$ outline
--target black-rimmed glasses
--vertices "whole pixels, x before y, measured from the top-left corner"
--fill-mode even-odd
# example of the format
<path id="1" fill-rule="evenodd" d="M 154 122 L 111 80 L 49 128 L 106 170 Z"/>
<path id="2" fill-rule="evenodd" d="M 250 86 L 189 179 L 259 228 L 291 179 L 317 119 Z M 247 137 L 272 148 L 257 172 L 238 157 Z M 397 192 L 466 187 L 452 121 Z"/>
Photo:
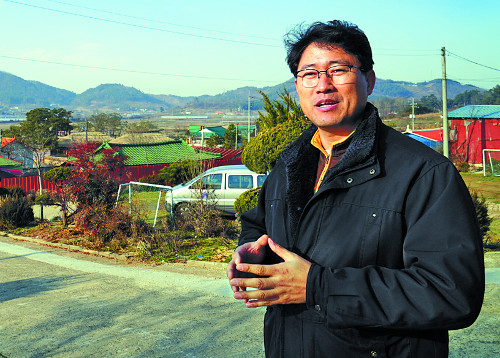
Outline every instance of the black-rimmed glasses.
<path id="1" fill-rule="evenodd" d="M 325 73 L 328 78 L 335 84 L 342 84 L 346 83 L 346 81 L 351 79 L 350 73 L 352 73 L 352 68 L 357 68 L 355 69 L 362 70 L 358 67 L 353 65 L 334 65 L 323 71 L 319 71 L 315 69 L 309 69 L 301 70 L 296 73 L 296 77 L 300 79 L 302 86 L 307 88 L 316 87 L 318 84 L 321 73 Z"/>

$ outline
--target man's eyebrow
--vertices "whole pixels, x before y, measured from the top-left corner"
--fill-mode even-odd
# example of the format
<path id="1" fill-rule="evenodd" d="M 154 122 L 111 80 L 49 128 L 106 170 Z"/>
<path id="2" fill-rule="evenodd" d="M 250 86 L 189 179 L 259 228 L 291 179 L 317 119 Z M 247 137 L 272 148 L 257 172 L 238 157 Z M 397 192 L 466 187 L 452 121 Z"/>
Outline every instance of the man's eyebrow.
<path id="1" fill-rule="evenodd" d="M 301 66 L 296 70 L 298 71 L 310 68 L 315 68 L 316 66 L 315 62 L 310 64 L 306 64 Z M 332 60 L 328 62 L 329 67 L 330 66 L 338 64 L 346 64 L 346 62 L 344 61 L 336 60 Z"/>

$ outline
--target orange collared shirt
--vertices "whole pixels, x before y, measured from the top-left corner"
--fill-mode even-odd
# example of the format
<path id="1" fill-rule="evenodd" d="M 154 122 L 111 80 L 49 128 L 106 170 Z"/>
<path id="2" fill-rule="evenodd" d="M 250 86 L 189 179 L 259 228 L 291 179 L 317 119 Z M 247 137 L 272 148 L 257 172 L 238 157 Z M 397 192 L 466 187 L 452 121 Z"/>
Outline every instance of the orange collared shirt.
<path id="1" fill-rule="evenodd" d="M 317 192 L 328 170 L 329 169 L 339 162 L 347 150 L 349 145 L 350 140 L 355 131 L 355 129 L 349 136 L 340 141 L 334 142 L 332 146 L 331 154 L 329 154 L 324 148 L 322 144 L 320 136 L 318 131 L 314 134 L 311 140 L 311 144 L 321 152 L 319 159 L 316 180 L 314 190 L 315 194 Z"/>

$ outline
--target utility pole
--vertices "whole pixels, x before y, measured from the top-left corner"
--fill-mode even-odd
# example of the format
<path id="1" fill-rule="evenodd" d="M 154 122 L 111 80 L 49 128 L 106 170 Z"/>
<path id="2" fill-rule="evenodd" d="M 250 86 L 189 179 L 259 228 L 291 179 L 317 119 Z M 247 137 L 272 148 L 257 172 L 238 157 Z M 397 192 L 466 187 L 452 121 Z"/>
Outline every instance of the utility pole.
<path id="1" fill-rule="evenodd" d="M 449 143 L 448 124 L 447 101 L 447 90 L 446 67 L 446 51 L 444 46 L 441 50 L 442 52 L 442 93 L 443 115 L 443 155 L 449 159 Z"/>
<path id="2" fill-rule="evenodd" d="M 248 139 L 247 143 L 250 142 L 250 98 L 251 98 L 249 93 L 248 98 L 248 126 L 247 131 L 248 135 L 247 137 Z"/>
<path id="3" fill-rule="evenodd" d="M 235 149 L 237 149 L 238 139 L 238 132 L 237 123 L 235 126 Z"/>
<path id="4" fill-rule="evenodd" d="M 414 98 L 412 98 L 411 109 L 412 107 L 412 115 L 411 113 L 410 117 L 412 121 L 412 131 L 414 131 L 415 127 L 415 109 L 417 106 L 418 105 L 414 102 Z"/>

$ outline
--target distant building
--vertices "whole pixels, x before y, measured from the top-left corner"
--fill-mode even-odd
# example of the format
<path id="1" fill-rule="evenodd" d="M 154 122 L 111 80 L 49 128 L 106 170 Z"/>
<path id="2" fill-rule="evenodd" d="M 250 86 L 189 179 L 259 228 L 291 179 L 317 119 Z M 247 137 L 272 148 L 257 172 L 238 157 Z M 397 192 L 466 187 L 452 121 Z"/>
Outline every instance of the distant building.
<path id="1" fill-rule="evenodd" d="M 215 159 L 222 156 L 218 153 L 211 153 L 195 149 L 182 140 L 167 141 L 169 142 L 155 143 L 127 144 L 123 143 L 118 144 L 104 143 L 100 148 L 111 148 L 118 149 L 119 153 L 127 157 L 124 163 L 128 166 L 141 165 L 149 165 L 168 164 L 173 163 L 179 160 L 187 159 L 200 160 L 206 160 Z"/>
<path id="2" fill-rule="evenodd" d="M 173 140 L 168 142 L 156 143 L 126 144 L 125 143 L 115 144 L 104 142 L 96 151 L 113 148 L 117 149 L 120 154 L 126 156 L 125 165 L 126 165 L 125 172 L 130 181 L 137 181 L 142 177 L 148 175 L 157 174 L 162 168 L 180 160 L 184 160 L 189 159 L 206 162 L 217 162 L 222 158 L 222 154 L 196 149 L 192 147 L 183 140 Z"/>
<path id="3" fill-rule="evenodd" d="M 30 146 L 26 145 L 20 141 L 15 137 L 1 137 L 0 151 L 0 155 L 6 158 L 19 162 L 23 170 L 29 169 L 33 168 L 33 150 Z"/>
<path id="4" fill-rule="evenodd" d="M 0 179 L 6 178 L 10 178 L 18 176 L 21 176 L 23 173 L 21 163 L 17 161 L 6 158 L 2 156 L 0 156 Z"/>
<path id="5" fill-rule="evenodd" d="M 82 131 L 80 132 L 73 132 L 69 135 L 58 138 L 58 144 L 56 149 L 52 154 L 67 154 L 68 150 L 74 146 L 81 143 L 90 142 L 107 142 L 112 140 L 113 138 L 101 132 L 91 131 Z"/>
<path id="6" fill-rule="evenodd" d="M 189 132 L 189 136 L 186 140 L 186 142 L 193 145 L 197 145 L 201 146 L 205 145 L 205 141 L 209 138 L 215 135 L 219 136 L 219 137 L 223 138 L 227 129 L 222 126 L 211 126 L 211 127 L 196 125 L 190 125 Z"/>
<path id="7" fill-rule="evenodd" d="M 470 105 L 448 112 L 449 128 L 449 150 L 451 159 L 455 162 L 465 161 L 471 164 L 482 164 L 482 155 L 483 149 L 500 149 L 500 105 Z M 438 150 L 442 148 L 443 134 L 442 128 L 437 129 L 419 130 L 410 131 L 408 128 L 405 134 L 433 148 Z"/>
<path id="8" fill-rule="evenodd" d="M 250 137 L 256 136 L 255 135 L 256 125 L 251 125 L 249 126 L 245 124 L 237 124 L 236 127 L 239 134 L 242 138 L 248 138 L 248 132 L 250 129 Z"/>
<path id="9" fill-rule="evenodd" d="M 129 133 L 108 141 L 111 144 L 128 144 L 149 143 L 160 143 L 174 140 L 172 138 L 160 133 Z"/>
<path id="10" fill-rule="evenodd" d="M 455 110 L 448 113 L 448 118 L 450 122 L 450 152 L 457 156 L 458 160 L 467 162 L 473 164 L 482 164 L 482 153 L 483 149 L 500 149 L 500 105 L 469 105 Z"/>

